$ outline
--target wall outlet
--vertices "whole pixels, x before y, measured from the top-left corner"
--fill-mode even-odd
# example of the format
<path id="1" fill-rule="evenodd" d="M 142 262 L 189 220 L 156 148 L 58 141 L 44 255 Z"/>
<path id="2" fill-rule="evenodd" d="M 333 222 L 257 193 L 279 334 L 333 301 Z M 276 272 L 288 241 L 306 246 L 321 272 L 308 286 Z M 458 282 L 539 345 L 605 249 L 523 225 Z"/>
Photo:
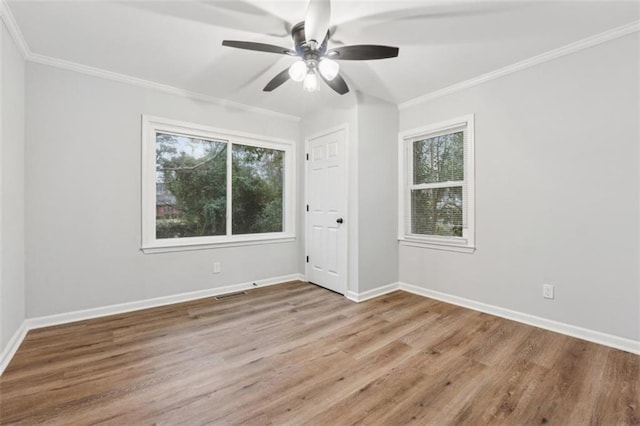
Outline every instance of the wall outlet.
<path id="1" fill-rule="evenodd" d="M 220 273 L 221 271 L 221 269 L 220 262 L 214 262 L 213 271 L 214 274 Z"/>
<path id="2" fill-rule="evenodd" d="M 543 297 L 549 299 L 554 299 L 554 286 L 550 284 L 543 284 Z"/>

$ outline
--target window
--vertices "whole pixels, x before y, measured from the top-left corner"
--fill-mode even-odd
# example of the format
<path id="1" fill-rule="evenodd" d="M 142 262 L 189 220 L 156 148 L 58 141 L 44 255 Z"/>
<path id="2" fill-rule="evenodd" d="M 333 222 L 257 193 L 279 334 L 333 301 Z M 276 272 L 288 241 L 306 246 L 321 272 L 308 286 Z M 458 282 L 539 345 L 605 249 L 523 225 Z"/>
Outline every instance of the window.
<path id="1" fill-rule="evenodd" d="M 474 218 L 473 115 L 401 133 L 400 138 L 400 166 L 401 174 L 399 239 L 404 244 L 466 252 L 472 252 L 474 248 Z"/>
<path id="2" fill-rule="evenodd" d="M 294 238 L 294 155 L 292 142 L 243 134 L 146 116 L 143 116 L 143 187 L 142 249 L 146 252 L 179 250 L 291 240 Z"/>

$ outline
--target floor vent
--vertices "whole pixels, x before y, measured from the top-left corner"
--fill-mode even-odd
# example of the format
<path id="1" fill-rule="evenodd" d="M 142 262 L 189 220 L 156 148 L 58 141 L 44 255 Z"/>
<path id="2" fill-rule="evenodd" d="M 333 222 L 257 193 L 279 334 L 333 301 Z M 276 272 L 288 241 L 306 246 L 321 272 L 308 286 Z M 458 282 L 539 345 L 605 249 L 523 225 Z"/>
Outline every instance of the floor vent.
<path id="1" fill-rule="evenodd" d="M 244 291 L 237 291 L 239 292 L 234 292 L 221 295 L 215 297 L 216 300 L 222 300 L 240 296 L 246 295 L 246 292 Z"/>

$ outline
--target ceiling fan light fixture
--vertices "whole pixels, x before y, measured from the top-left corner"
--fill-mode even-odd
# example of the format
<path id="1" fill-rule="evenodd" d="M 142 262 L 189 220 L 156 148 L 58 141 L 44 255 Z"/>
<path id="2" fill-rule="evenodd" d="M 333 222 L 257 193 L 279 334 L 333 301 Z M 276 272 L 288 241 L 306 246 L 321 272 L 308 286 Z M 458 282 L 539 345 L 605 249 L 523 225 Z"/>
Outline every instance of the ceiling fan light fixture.
<path id="1" fill-rule="evenodd" d="M 339 65 L 337 62 L 327 58 L 323 58 L 319 63 L 318 67 L 319 71 L 326 80 L 331 81 L 338 75 L 339 69 Z"/>
<path id="2" fill-rule="evenodd" d="M 304 61 L 300 60 L 291 65 L 289 69 L 289 75 L 292 80 L 296 82 L 302 82 L 305 78 L 307 74 L 307 66 Z"/>
<path id="3" fill-rule="evenodd" d="M 293 41 L 293 49 L 265 43 L 233 40 L 223 40 L 221 45 L 239 49 L 288 55 L 298 57 L 297 61 L 281 71 L 270 80 L 263 89 L 264 92 L 271 92 L 285 83 L 289 79 L 302 83 L 304 91 L 314 92 L 319 90 L 319 79 L 323 80 L 334 92 L 343 95 L 349 92 L 349 88 L 340 72 L 340 65 L 335 61 L 358 61 L 394 58 L 398 56 L 399 48 L 391 46 L 367 44 L 353 45 L 346 45 L 329 48 L 334 27 L 330 27 L 331 9 L 331 0 L 305 0 L 309 3 L 304 21 L 299 22 L 290 28 L 291 37 Z"/>
<path id="4" fill-rule="evenodd" d="M 309 70 L 304 79 L 303 86 L 303 90 L 307 92 L 315 92 L 319 90 L 318 78 L 317 75 L 314 70 Z"/>

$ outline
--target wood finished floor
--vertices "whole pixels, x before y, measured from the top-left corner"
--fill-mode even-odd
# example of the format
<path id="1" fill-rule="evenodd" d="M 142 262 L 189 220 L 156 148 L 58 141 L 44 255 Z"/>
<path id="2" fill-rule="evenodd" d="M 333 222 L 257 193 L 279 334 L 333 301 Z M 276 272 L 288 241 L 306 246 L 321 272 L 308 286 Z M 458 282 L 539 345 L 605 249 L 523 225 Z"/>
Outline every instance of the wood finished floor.
<path id="1" fill-rule="evenodd" d="M 296 282 L 252 290 L 247 295 L 223 300 L 207 299 L 31 331 L 0 380 L 0 424 L 32 424 L 239 424 L 384 425 L 407 424 L 495 424 L 616 425 L 640 423 L 640 356 L 620 351 L 400 291 L 357 305 L 336 294 L 308 284 Z"/>

